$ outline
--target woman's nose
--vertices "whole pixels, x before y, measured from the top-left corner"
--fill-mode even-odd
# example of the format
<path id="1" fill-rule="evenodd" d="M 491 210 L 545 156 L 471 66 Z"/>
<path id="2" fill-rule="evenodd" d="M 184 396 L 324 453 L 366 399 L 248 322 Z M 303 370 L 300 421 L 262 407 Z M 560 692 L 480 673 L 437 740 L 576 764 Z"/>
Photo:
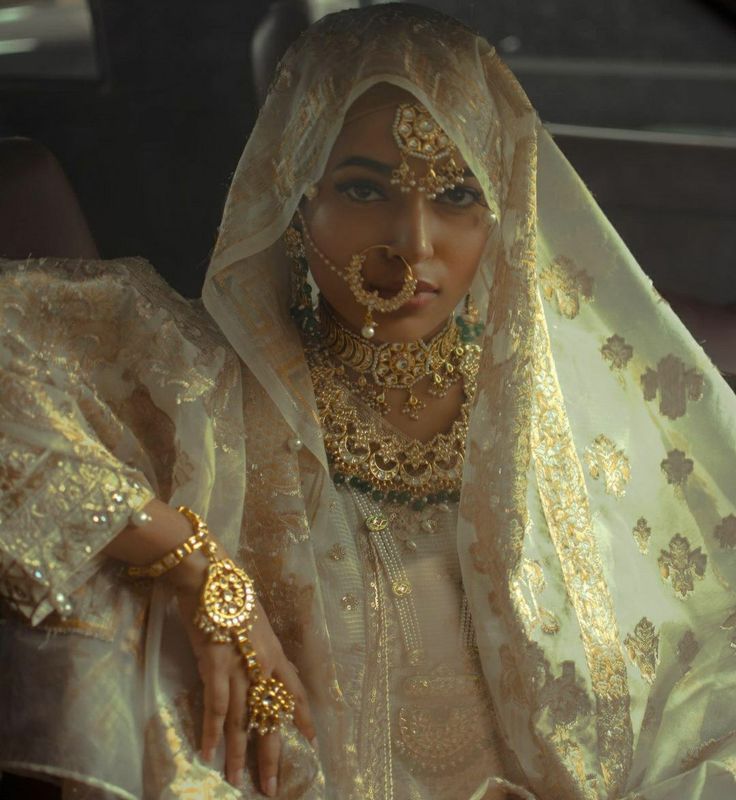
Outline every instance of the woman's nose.
<path id="1" fill-rule="evenodd" d="M 405 202 L 401 204 L 401 211 L 397 213 L 393 222 L 394 228 L 393 245 L 392 249 L 399 255 L 406 259 L 413 266 L 432 257 L 434 253 L 434 238 L 431 202 L 422 194 L 415 190 L 407 194 Z"/>

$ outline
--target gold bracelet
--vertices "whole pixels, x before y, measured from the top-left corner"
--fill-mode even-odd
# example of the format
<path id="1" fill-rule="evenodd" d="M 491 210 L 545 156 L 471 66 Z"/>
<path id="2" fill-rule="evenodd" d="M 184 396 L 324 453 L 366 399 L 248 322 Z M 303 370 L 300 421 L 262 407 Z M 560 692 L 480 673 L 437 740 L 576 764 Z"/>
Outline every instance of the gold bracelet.
<path id="1" fill-rule="evenodd" d="M 143 578 L 157 578 L 177 566 L 187 557 L 199 549 L 203 549 L 210 560 L 214 558 L 216 547 L 210 538 L 209 530 L 205 521 L 195 512 L 184 506 L 178 506 L 177 511 L 185 516 L 194 531 L 187 539 L 153 563 L 145 566 L 129 566 L 127 572 L 130 577 Z"/>

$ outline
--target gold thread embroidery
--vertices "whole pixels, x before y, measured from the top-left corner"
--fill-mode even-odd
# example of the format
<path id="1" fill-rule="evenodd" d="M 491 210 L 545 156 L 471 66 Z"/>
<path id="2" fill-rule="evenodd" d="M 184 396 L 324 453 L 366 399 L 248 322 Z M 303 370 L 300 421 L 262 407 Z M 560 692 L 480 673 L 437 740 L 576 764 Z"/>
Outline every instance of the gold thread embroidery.
<path id="1" fill-rule="evenodd" d="M 548 335 L 541 309 L 538 303 L 534 329 L 534 372 L 536 383 L 532 413 L 531 437 L 540 499 L 551 537 L 559 556 L 566 587 L 577 616 L 596 702 L 596 721 L 603 779 L 613 794 L 628 776 L 633 750 L 633 741 L 627 673 L 610 592 L 605 580 L 593 530 L 590 507 L 581 464 L 577 456 L 554 367 Z M 628 458 L 614 450 L 611 477 L 613 488 L 623 491 L 622 483 L 629 478 Z M 604 447 L 604 452 L 610 455 L 610 448 Z"/>
<path id="2" fill-rule="evenodd" d="M 659 661 L 659 636 L 656 632 L 654 625 L 644 616 L 635 627 L 633 633 L 628 634 L 624 642 L 629 656 L 639 669 L 643 679 L 652 685 L 654 681 L 657 665 Z"/>
<path id="3" fill-rule="evenodd" d="M 691 459 L 687 458 L 685 453 L 677 449 L 668 452 L 666 459 L 661 462 L 661 469 L 665 474 L 668 483 L 676 487 L 683 487 L 689 476 L 693 471 L 694 463 Z"/>
<path id="4" fill-rule="evenodd" d="M 630 462 L 622 449 L 617 449 L 615 444 L 607 436 L 600 434 L 586 449 L 584 455 L 591 477 L 596 480 L 603 474 L 606 493 L 619 497 L 623 497 L 631 475 Z"/>
<path id="5" fill-rule="evenodd" d="M 731 514 L 722 519 L 720 523 L 715 527 L 714 534 L 718 540 L 722 548 L 732 548 L 736 547 L 736 516 Z"/>
<path id="6" fill-rule="evenodd" d="M 579 314 L 581 299 L 592 300 L 593 278 L 584 269 L 578 269 L 571 259 L 561 256 L 556 258 L 546 267 L 541 271 L 539 280 L 545 298 L 553 304 L 561 315 L 569 319 L 575 318 Z"/>
<path id="7" fill-rule="evenodd" d="M 671 354 L 659 361 L 656 371 L 649 368 L 641 377 L 642 388 L 645 400 L 649 401 L 654 400 L 659 392 L 659 407 L 660 413 L 673 420 L 685 415 L 687 408 L 687 401 L 698 401 L 703 397 L 704 377 L 702 373 L 694 368 L 688 368 L 683 361 Z"/>
<path id="8" fill-rule="evenodd" d="M 633 529 L 633 535 L 637 543 L 639 549 L 642 554 L 648 554 L 649 542 L 652 532 L 645 517 L 640 517 Z"/>
<path id="9" fill-rule="evenodd" d="M 609 362 L 609 366 L 611 370 L 619 370 L 625 368 L 633 356 L 633 347 L 626 343 L 625 339 L 618 334 L 614 334 L 606 340 L 600 350 L 605 360 Z"/>
<path id="10" fill-rule="evenodd" d="M 346 553 L 346 548 L 342 545 L 336 542 L 327 552 L 327 554 L 330 559 L 334 561 L 340 561 L 345 557 Z"/>
<path id="11" fill-rule="evenodd" d="M 670 582 L 675 592 L 684 598 L 695 590 L 695 580 L 702 580 L 705 576 L 707 557 L 699 547 L 691 549 L 689 540 L 678 533 L 670 541 L 668 550 L 661 550 L 658 562 L 663 579 Z"/>

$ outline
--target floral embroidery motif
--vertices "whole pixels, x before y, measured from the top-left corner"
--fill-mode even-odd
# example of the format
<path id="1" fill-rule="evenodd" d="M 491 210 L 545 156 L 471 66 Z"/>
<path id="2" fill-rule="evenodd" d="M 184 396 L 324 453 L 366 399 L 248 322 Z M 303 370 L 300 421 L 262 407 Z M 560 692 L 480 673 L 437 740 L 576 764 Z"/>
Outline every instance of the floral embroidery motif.
<path id="1" fill-rule="evenodd" d="M 736 650 L 736 610 L 734 610 L 729 615 L 720 625 L 721 629 L 727 631 L 732 631 L 732 636 L 730 644 L 731 648 Z"/>
<path id="2" fill-rule="evenodd" d="M 633 356 L 633 347 L 626 343 L 625 339 L 617 334 L 614 334 L 606 340 L 604 344 L 601 348 L 601 352 L 605 360 L 609 362 L 609 366 L 611 370 L 624 368 Z"/>
<path id="3" fill-rule="evenodd" d="M 649 541 L 652 533 L 647 521 L 644 517 L 638 519 L 636 524 L 633 529 L 633 535 L 637 542 L 639 549 L 642 554 L 648 554 Z"/>
<path id="4" fill-rule="evenodd" d="M 607 493 L 617 497 L 623 496 L 631 474 L 630 463 L 622 449 L 617 449 L 614 443 L 604 435 L 599 435 L 585 451 L 584 457 L 587 464 L 591 477 L 597 480 L 602 474 L 605 481 L 605 489 Z"/>
<path id="5" fill-rule="evenodd" d="M 714 530 L 714 535 L 718 540 L 722 548 L 732 548 L 736 547 L 736 516 L 731 514 L 721 520 Z"/>
<path id="6" fill-rule="evenodd" d="M 590 300 L 593 295 L 593 279 L 585 270 L 577 269 L 573 261 L 565 257 L 558 257 L 540 272 L 540 283 L 544 297 L 555 305 L 560 314 L 569 319 L 575 318 L 580 310 L 581 299 Z"/>
<path id="7" fill-rule="evenodd" d="M 654 680 L 656 669 L 659 659 L 659 636 L 656 632 L 654 625 L 644 616 L 635 627 L 633 634 L 628 634 L 624 642 L 629 656 L 639 669 L 645 681 L 651 684 Z"/>
<path id="8" fill-rule="evenodd" d="M 699 547 L 691 549 L 688 539 L 678 533 L 670 541 L 668 550 L 662 550 L 658 562 L 663 579 L 670 581 L 675 592 L 683 598 L 695 590 L 695 580 L 702 580 L 705 576 L 707 557 Z"/>
<path id="9" fill-rule="evenodd" d="M 687 629 L 680 639 L 677 646 L 677 655 L 678 659 L 683 666 L 688 668 L 699 650 L 700 646 L 692 630 Z"/>
<path id="10" fill-rule="evenodd" d="M 346 553 L 346 548 L 342 545 L 336 542 L 327 552 L 327 554 L 330 559 L 334 561 L 340 561 L 345 557 Z"/>
<path id="11" fill-rule="evenodd" d="M 538 561 L 524 559 L 519 576 L 513 582 L 513 591 L 516 603 L 530 632 L 539 625 L 543 633 L 550 635 L 558 633 L 560 628 L 559 621 L 553 613 L 539 604 L 537 597 L 545 588 L 546 582 L 542 568 Z"/>
<path id="12" fill-rule="evenodd" d="M 686 412 L 688 400 L 697 401 L 703 397 L 704 377 L 701 372 L 693 368 L 688 368 L 683 361 L 671 353 L 659 361 L 656 371 L 650 368 L 640 377 L 645 400 L 649 401 L 654 400 L 659 392 L 660 401 L 659 406 L 660 413 L 673 420 L 683 416 Z"/>
<path id="13" fill-rule="evenodd" d="M 590 707 L 590 701 L 584 689 L 577 681 L 574 662 L 570 661 L 561 662 L 562 672 L 560 676 L 547 681 L 540 695 L 542 706 L 548 708 L 555 725 L 568 726 L 574 724 L 578 717 L 588 714 Z"/>
<path id="14" fill-rule="evenodd" d="M 691 459 L 687 458 L 684 452 L 677 449 L 668 452 L 667 457 L 661 463 L 661 467 L 667 479 L 668 483 L 677 487 L 681 487 L 685 485 L 688 477 L 693 471 L 694 463 Z"/>

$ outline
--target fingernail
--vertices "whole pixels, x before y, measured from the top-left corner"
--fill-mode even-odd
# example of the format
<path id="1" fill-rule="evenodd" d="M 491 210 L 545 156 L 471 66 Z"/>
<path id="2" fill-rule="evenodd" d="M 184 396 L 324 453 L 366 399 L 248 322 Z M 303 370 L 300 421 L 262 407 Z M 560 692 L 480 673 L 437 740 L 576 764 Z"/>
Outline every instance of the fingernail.
<path id="1" fill-rule="evenodd" d="M 243 777 L 244 779 L 244 772 L 242 769 L 238 769 L 234 774 L 233 779 L 233 785 L 238 788 L 242 788 L 244 782 Z"/>
<path id="2" fill-rule="evenodd" d="M 272 797 L 276 796 L 277 788 L 277 777 L 272 777 L 267 780 L 265 790 L 267 796 Z"/>
<path id="3" fill-rule="evenodd" d="M 312 748 L 316 750 L 317 748 L 317 738 L 315 737 L 310 740 L 310 744 Z"/>
<path id="4" fill-rule="evenodd" d="M 212 751 L 210 750 L 202 750 L 201 753 L 201 757 L 205 762 L 209 763 L 212 759 Z"/>

